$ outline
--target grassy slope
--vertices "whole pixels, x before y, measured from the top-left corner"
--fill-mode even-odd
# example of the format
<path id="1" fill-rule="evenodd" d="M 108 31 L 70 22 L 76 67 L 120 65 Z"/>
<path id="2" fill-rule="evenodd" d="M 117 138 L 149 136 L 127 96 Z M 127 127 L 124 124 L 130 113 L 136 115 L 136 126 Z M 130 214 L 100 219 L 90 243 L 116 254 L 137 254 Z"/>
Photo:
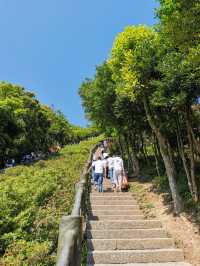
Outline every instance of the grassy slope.
<path id="1" fill-rule="evenodd" d="M 84 141 L 79 144 L 66 146 L 59 154 L 45 161 L 41 161 L 32 166 L 19 166 L 15 168 L 7 170 L 5 174 L 0 175 L 0 250 L 1 254 L 0 265 L 13 265 L 17 266 L 34 265 L 54 265 L 55 261 L 59 221 L 63 213 L 70 213 L 73 204 L 74 192 L 74 185 L 79 179 L 84 164 L 88 157 L 90 148 L 98 141 L 98 137 L 92 140 Z"/>

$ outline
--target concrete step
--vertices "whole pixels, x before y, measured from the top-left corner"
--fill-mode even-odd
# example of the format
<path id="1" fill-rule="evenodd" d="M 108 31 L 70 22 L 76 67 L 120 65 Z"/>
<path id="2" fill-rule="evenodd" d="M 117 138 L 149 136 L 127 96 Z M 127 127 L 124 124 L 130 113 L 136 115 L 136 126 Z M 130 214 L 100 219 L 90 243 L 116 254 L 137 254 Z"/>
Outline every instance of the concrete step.
<path id="1" fill-rule="evenodd" d="M 179 262 L 184 260 L 184 258 L 182 250 L 172 248 L 170 249 L 166 249 L 144 250 L 126 250 L 120 251 L 122 250 L 108 251 L 94 251 L 88 252 L 88 264 L 100 263 L 105 264 L 111 263 L 116 264 L 116 263 L 120 264 L 129 263 L 146 263 L 153 262 L 151 263 L 162 262 Z"/>
<path id="2" fill-rule="evenodd" d="M 104 182 L 103 185 L 104 193 L 109 193 L 107 192 L 112 193 L 114 192 L 112 188 L 111 184 L 106 185 Z M 92 186 L 91 191 L 91 193 L 97 192 L 97 189 L 96 191 L 94 186 Z"/>
<path id="3" fill-rule="evenodd" d="M 96 194 L 98 195 L 90 194 L 90 198 L 91 202 L 93 200 L 101 200 L 105 201 L 118 200 L 133 200 L 137 201 L 130 195 L 116 196 L 114 194 L 110 195 L 109 196 L 108 198 L 100 195 L 104 194 L 106 193 L 101 193 L 103 194 Z"/>
<path id="4" fill-rule="evenodd" d="M 92 204 L 91 207 L 92 210 L 103 210 L 101 211 L 106 210 L 122 210 L 120 209 L 127 210 L 138 210 L 139 208 L 139 206 L 137 205 L 123 205 L 125 206 L 117 205 L 96 205 Z"/>
<path id="5" fill-rule="evenodd" d="M 119 199 L 120 200 L 116 199 L 114 200 L 106 199 L 108 200 L 102 199 L 93 199 L 89 202 L 92 204 L 97 205 L 107 205 L 105 206 L 112 205 L 116 205 L 120 206 L 129 205 L 139 205 L 136 203 L 138 202 L 132 199 L 127 200 Z"/>
<path id="6" fill-rule="evenodd" d="M 86 266 L 192 266 L 191 264 L 184 262 L 168 262 L 164 263 L 133 263 L 129 264 L 131 263 L 125 264 L 89 264 Z"/>
<path id="7" fill-rule="evenodd" d="M 123 221 L 117 220 L 119 221 L 91 221 L 87 224 L 87 228 L 89 229 L 100 230 L 107 230 L 112 229 L 110 230 L 121 229 L 138 229 L 157 228 L 161 228 L 162 226 L 161 222 L 157 220 L 143 220 L 127 221 Z"/>
<path id="8" fill-rule="evenodd" d="M 122 266 L 120 265 L 129 266 L 191 266 L 190 264 L 184 263 L 183 250 L 175 249 L 173 239 L 169 238 L 165 230 L 163 230 L 161 222 L 157 220 L 149 220 L 145 219 L 138 205 L 133 193 L 129 192 L 113 193 L 110 189 L 110 183 L 105 181 L 104 185 L 105 193 L 99 193 L 93 190 L 90 196 L 90 200 L 91 208 L 88 213 L 89 220 L 87 224 L 87 242 L 89 251 L 88 254 L 88 266 Z"/>
<path id="9" fill-rule="evenodd" d="M 174 243 L 172 239 L 170 238 L 149 238 L 145 239 L 88 239 L 87 243 L 90 250 L 135 250 L 154 249 L 163 249 L 170 248 L 174 247 Z"/>
<path id="10" fill-rule="evenodd" d="M 91 210 L 87 213 L 89 213 L 89 215 L 99 216 L 104 215 L 140 215 L 142 214 L 141 210 Z"/>
<path id="11" fill-rule="evenodd" d="M 97 216 L 89 216 L 89 220 L 100 221 L 105 221 L 109 220 L 107 221 L 125 220 L 140 220 L 144 219 L 144 216 L 142 215 L 101 215 Z"/>
<path id="12" fill-rule="evenodd" d="M 121 197 L 128 196 L 133 197 L 134 195 L 133 193 L 127 192 L 115 192 L 117 193 L 113 192 L 106 192 L 100 193 L 102 192 L 93 191 L 95 192 L 91 192 L 91 196 L 98 196 L 107 197 L 114 196 Z"/>
<path id="13" fill-rule="evenodd" d="M 167 233 L 162 229 L 125 229 L 121 230 L 87 230 L 87 235 L 88 239 L 92 239 L 90 238 L 97 239 L 132 239 L 137 238 L 135 239 L 148 238 L 167 238 Z"/>

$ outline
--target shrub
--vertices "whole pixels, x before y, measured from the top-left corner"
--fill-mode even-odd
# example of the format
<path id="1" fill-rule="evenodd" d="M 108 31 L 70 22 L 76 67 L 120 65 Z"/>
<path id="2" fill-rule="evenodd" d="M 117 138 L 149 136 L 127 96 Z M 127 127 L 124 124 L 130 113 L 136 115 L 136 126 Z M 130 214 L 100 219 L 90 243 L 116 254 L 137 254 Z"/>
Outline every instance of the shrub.
<path id="1" fill-rule="evenodd" d="M 0 215 L 1 219 L 0 224 L 0 265 L 28 266 L 33 265 L 55 265 L 55 258 L 57 243 L 59 223 L 62 215 L 70 213 L 72 208 L 75 190 L 74 191 L 75 183 L 79 180 L 81 172 L 85 162 L 88 158 L 90 148 L 98 141 L 98 137 L 96 139 L 84 141 L 77 145 L 69 145 L 65 147 L 60 151 L 59 156 L 53 157 L 48 160 L 39 162 L 33 165 L 27 166 L 19 166 L 12 169 L 8 169 L 5 173 L 0 175 Z"/>
<path id="2" fill-rule="evenodd" d="M 155 186 L 159 191 L 160 192 L 168 192 L 169 190 L 169 184 L 167 176 L 163 175 L 161 176 L 156 176 L 154 180 L 153 181 Z"/>

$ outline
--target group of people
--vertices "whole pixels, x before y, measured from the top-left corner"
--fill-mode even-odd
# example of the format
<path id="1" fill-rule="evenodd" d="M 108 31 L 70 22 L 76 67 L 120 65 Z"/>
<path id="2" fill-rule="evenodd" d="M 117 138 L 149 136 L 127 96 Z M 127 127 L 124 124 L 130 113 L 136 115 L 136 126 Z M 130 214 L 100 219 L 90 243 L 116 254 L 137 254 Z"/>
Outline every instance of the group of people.
<path id="1" fill-rule="evenodd" d="M 95 190 L 98 190 L 99 192 L 103 192 L 103 182 L 104 178 L 108 178 L 109 179 L 111 183 L 111 187 L 114 192 L 120 192 L 122 191 L 122 187 L 123 179 L 126 178 L 123 161 L 121 157 L 119 156 L 111 156 L 107 153 L 103 153 L 102 156 L 98 155 L 97 158 L 93 157 L 92 168 L 92 184 L 94 184 Z"/>

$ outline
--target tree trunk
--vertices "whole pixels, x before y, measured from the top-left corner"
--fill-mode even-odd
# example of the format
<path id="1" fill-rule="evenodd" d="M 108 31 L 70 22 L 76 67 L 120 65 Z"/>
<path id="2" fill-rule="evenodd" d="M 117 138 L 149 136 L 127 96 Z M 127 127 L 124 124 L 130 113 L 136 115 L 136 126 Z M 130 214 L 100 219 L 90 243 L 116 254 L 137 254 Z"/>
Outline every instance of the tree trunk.
<path id="1" fill-rule="evenodd" d="M 120 149 L 121 156 L 123 159 L 125 154 L 124 151 L 122 142 L 120 134 L 118 140 L 118 141 Z"/>
<path id="2" fill-rule="evenodd" d="M 144 106 L 148 121 L 150 125 L 158 140 L 162 157 L 164 162 L 165 167 L 168 178 L 170 188 L 174 204 L 174 210 L 177 215 L 181 212 L 182 208 L 181 200 L 179 194 L 177 187 L 176 180 L 176 173 L 174 165 L 172 159 L 171 148 L 168 141 L 162 134 L 160 131 L 159 127 L 157 127 L 156 123 L 151 113 L 151 111 L 149 105 L 148 100 L 144 95 L 143 100 Z"/>
<path id="3" fill-rule="evenodd" d="M 184 147 L 183 142 L 181 137 L 180 126 L 179 120 L 177 118 L 176 122 L 177 126 L 177 130 L 176 132 L 178 147 L 179 151 L 183 164 L 187 179 L 189 189 L 192 197 L 193 197 L 193 191 L 191 179 L 190 173 L 187 165 L 187 162 L 184 151 Z"/>
<path id="4" fill-rule="evenodd" d="M 134 172 L 134 176 L 137 177 L 139 176 L 140 169 L 139 168 L 139 162 L 137 158 L 134 153 L 133 151 L 131 154 L 131 155 L 133 163 Z"/>
<path id="5" fill-rule="evenodd" d="M 129 148 L 128 136 L 126 134 L 124 137 L 124 140 L 126 148 L 128 159 L 128 171 L 130 168 L 132 172 L 132 169 L 134 173 L 133 164 L 133 162 L 131 156 Z"/>
<path id="6" fill-rule="evenodd" d="M 157 150 L 156 143 L 155 135 L 152 137 L 154 138 L 153 142 L 154 156 L 155 158 L 156 168 L 158 176 L 161 176 L 159 168 L 159 163 Z"/>
<path id="7" fill-rule="evenodd" d="M 144 139 L 142 135 L 141 137 L 141 152 L 143 156 L 145 161 L 146 161 L 147 165 L 150 165 L 149 158 L 148 160 L 148 155 L 147 155 L 144 143 Z"/>
<path id="8" fill-rule="evenodd" d="M 189 144 L 190 158 L 190 173 L 192 184 L 193 198 L 195 201 L 196 203 L 198 200 L 198 192 L 196 183 L 195 168 L 194 150 L 194 146 L 192 134 L 192 130 L 191 121 L 190 112 L 189 108 L 187 108 L 186 113 L 186 120 L 187 132 Z"/>
<path id="9" fill-rule="evenodd" d="M 138 177 L 140 172 L 139 162 L 138 159 L 135 154 L 136 154 L 135 148 L 135 144 L 133 140 L 133 135 L 131 139 L 130 140 L 130 144 L 132 145 L 130 145 L 132 153 L 131 151 L 131 157 L 133 165 L 134 175 L 134 176 Z"/>
<path id="10" fill-rule="evenodd" d="M 199 158 L 200 152 L 200 143 L 196 138 L 192 127 L 189 129 L 191 129 L 191 133 L 194 145 L 194 148 L 196 152 L 198 155 Z"/>

